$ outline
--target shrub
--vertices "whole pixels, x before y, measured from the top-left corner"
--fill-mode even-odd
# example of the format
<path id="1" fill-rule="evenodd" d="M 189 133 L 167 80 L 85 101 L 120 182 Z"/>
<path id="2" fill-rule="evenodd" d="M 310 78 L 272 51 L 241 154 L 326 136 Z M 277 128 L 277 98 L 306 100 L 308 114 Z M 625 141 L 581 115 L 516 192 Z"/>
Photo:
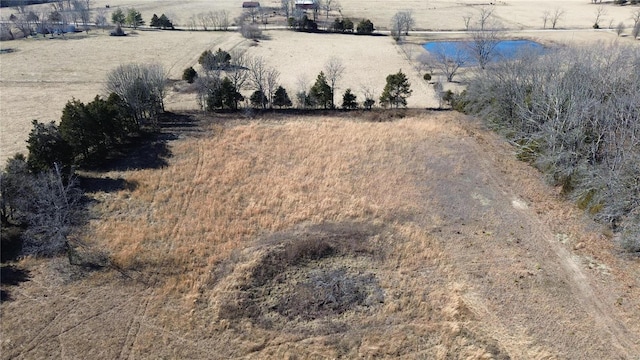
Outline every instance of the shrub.
<path id="1" fill-rule="evenodd" d="M 124 31 L 119 24 L 118 24 L 114 30 L 110 32 L 110 36 L 125 36 L 127 35 Z"/>
<path id="2" fill-rule="evenodd" d="M 428 73 L 425 73 L 423 77 L 424 80 L 428 82 L 431 81 L 432 77 L 432 75 Z"/>
<path id="3" fill-rule="evenodd" d="M 357 26 L 356 30 L 358 34 L 372 34 L 375 29 L 373 23 L 368 19 L 364 20 L 362 20 Z"/>
<path id="4" fill-rule="evenodd" d="M 254 24 L 247 23 L 243 23 L 240 27 L 240 32 L 244 38 L 253 40 L 257 40 L 262 38 L 262 31 L 259 27 L 258 25 Z"/>
<path id="5" fill-rule="evenodd" d="M 193 83 L 198 76 L 197 72 L 196 71 L 193 67 L 189 67 L 184 70 L 182 77 L 182 79 L 187 81 L 189 84 Z"/>
<path id="6" fill-rule="evenodd" d="M 27 163 L 31 171 L 35 172 L 46 171 L 52 168 L 56 163 L 65 167 L 70 166 L 73 162 L 73 154 L 71 146 L 65 140 L 59 130 L 57 125 L 53 122 L 47 124 L 38 122 L 37 120 L 32 120 L 33 127 L 28 137 L 27 142 L 28 156 Z"/>
<path id="7" fill-rule="evenodd" d="M 345 93 L 344 93 L 343 97 L 342 108 L 348 110 L 355 109 L 359 106 L 356 100 L 357 99 L 356 95 L 351 92 L 351 89 L 346 89 Z"/>

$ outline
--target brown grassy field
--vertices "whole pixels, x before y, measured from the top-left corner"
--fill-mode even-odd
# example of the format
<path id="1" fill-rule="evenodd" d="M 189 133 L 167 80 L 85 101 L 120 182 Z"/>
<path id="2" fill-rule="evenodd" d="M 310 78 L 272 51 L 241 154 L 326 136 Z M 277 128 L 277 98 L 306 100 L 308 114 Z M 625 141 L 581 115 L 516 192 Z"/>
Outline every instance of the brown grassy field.
<path id="1" fill-rule="evenodd" d="M 223 116 L 207 117 L 196 112 L 195 96 L 172 80 L 166 108 L 197 121 L 199 126 L 175 134 L 166 167 L 90 174 L 121 186 L 93 193 L 92 221 L 71 239 L 88 252 L 105 252 L 113 263 L 107 270 L 87 271 L 69 266 L 66 259 L 24 259 L 15 264 L 29 281 L 3 286 L 10 299 L 1 303 L 1 359 L 64 358 L 102 359 L 149 358 L 195 359 L 266 358 L 545 359 L 634 359 L 640 356 L 640 262 L 619 252 L 612 235 L 586 218 L 543 182 L 540 173 L 514 159 L 513 149 L 473 119 L 447 112 L 431 113 L 415 109 L 396 117 L 390 113 L 360 112 L 322 116 L 266 115 L 257 119 Z M 268 30 L 268 38 L 254 47 L 235 33 L 138 31 L 125 38 L 112 38 L 99 31 L 57 39 L 30 39 L 0 44 L 16 51 L 0 54 L 0 159 L 24 150 L 31 119 L 58 120 L 65 103 L 73 97 L 87 102 L 102 91 L 106 72 L 125 62 L 161 63 L 174 81 L 207 49 L 245 49 L 279 69 L 281 82 L 293 96 L 302 78 L 310 85 L 330 56 L 342 59 L 347 69 L 337 93 L 350 86 L 362 101 L 362 86 L 382 91 L 385 76 L 402 69 L 412 82 L 411 108 L 436 106 L 433 91 L 413 68 L 420 41 L 443 35 L 412 35 L 408 44 L 400 48 L 390 38 L 303 34 Z M 342 0 L 344 16 L 369 17 L 382 30 L 396 10 L 412 8 L 418 29 L 462 30 L 462 15 L 478 13 L 481 1 L 436 1 L 418 2 Z M 589 32 L 595 7 L 584 0 L 562 1 L 566 14 L 559 26 L 569 31 L 514 33 L 548 43 L 614 41 L 614 32 Z M 94 6 L 137 7 L 146 19 L 163 12 L 180 25 L 196 13 L 225 9 L 237 16 L 239 1 L 99 1 Z M 512 30 L 540 30 L 542 10 L 557 8 L 558 1 L 508 0 L 497 3 L 494 14 Z M 628 19 L 633 8 L 608 6 L 603 25 Z"/>
<path id="2" fill-rule="evenodd" d="M 292 358 L 454 358 L 477 359 L 633 358 L 640 354 L 640 262 L 622 257 L 595 225 L 581 217 L 580 211 L 563 202 L 532 168 L 514 160 L 512 149 L 471 119 L 450 113 L 423 113 L 415 111 L 391 122 L 369 122 L 366 118 L 385 119 L 391 115 L 362 113 L 340 117 L 268 117 L 252 120 L 202 121 L 201 130 L 184 133 L 170 144 L 171 155 L 166 168 L 102 173 L 101 177 L 126 180 L 127 185 L 112 191 L 93 193 L 95 218 L 84 233 L 75 234 L 91 249 L 104 249 L 120 269 L 83 273 L 65 265 L 65 260 L 24 260 L 18 265 L 29 270 L 30 281 L 6 288 L 13 300 L 2 303 L 2 358 Z"/>

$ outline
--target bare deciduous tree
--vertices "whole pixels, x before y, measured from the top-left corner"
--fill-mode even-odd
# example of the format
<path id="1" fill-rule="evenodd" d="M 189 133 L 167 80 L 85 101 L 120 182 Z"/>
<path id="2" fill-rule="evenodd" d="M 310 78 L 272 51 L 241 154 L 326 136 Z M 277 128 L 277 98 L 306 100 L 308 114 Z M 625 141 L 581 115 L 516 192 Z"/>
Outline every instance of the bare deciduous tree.
<path id="1" fill-rule="evenodd" d="M 601 5 L 597 7 L 595 11 L 595 18 L 593 27 L 597 29 L 600 28 L 600 27 L 599 23 L 603 16 L 607 15 L 607 11 L 605 7 Z"/>
<path id="2" fill-rule="evenodd" d="M 485 30 L 485 27 L 489 25 L 489 21 L 492 16 L 495 9 L 491 7 L 488 7 L 484 6 L 480 8 L 480 11 L 478 23 L 480 30 Z"/>
<path id="3" fill-rule="evenodd" d="M 97 27 L 105 29 L 104 28 L 108 22 L 107 17 L 107 13 L 105 8 L 98 8 L 94 17 L 94 21 Z"/>
<path id="4" fill-rule="evenodd" d="M 415 25 L 415 21 L 410 10 L 398 11 L 392 18 L 391 23 L 391 33 L 397 41 L 402 35 L 408 36 L 410 29 Z"/>
<path id="5" fill-rule="evenodd" d="M 273 106 L 273 100 L 274 94 L 279 84 L 279 80 L 280 72 L 273 68 L 269 68 L 267 71 L 265 81 L 265 85 L 266 92 L 264 93 L 267 98 L 270 108 L 274 107 Z"/>
<path id="6" fill-rule="evenodd" d="M 463 15 L 463 18 L 465 29 L 466 30 L 468 31 L 470 26 L 470 22 L 472 18 L 472 15 L 470 14 L 465 14 L 467 15 Z"/>
<path id="7" fill-rule="evenodd" d="M 560 8 L 555 8 L 551 16 L 551 19 L 552 29 L 556 29 L 556 27 L 560 19 L 564 16 L 565 12 L 565 10 Z"/>
<path id="8" fill-rule="evenodd" d="M 90 19 L 90 10 L 87 1 L 91 0 L 72 0 L 72 7 L 73 11 L 76 15 L 76 22 L 78 17 L 82 21 L 83 28 L 86 32 L 90 31 L 88 26 Z"/>
<path id="9" fill-rule="evenodd" d="M 82 216 L 80 201 L 83 193 L 78 189 L 75 177 L 67 177 L 62 173 L 62 169 L 56 164 L 52 170 L 41 173 L 34 178 L 30 190 L 30 199 L 26 213 L 27 217 L 28 228 L 24 235 L 23 253 L 27 254 L 45 256 L 53 256 L 67 249 L 69 245 L 67 238 L 73 227 L 81 221 Z"/>
<path id="10" fill-rule="evenodd" d="M 446 78 L 448 82 L 452 82 L 459 69 L 468 62 L 468 55 L 462 43 L 452 47 L 453 51 L 449 52 L 443 47 L 439 45 L 431 52 L 420 55 L 418 59 L 423 64 L 423 66 L 439 70 Z"/>
<path id="11" fill-rule="evenodd" d="M 616 27 L 616 34 L 619 36 L 621 36 L 624 31 L 625 27 L 624 23 L 620 21 Z"/>
<path id="12" fill-rule="evenodd" d="M 341 10 L 341 6 L 337 0 L 322 0 L 320 3 L 320 8 L 325 11 L 326 19 L 326 21 L 328 21 L 329 13 L 332 11 L 339 11 Z"/>
<path id="13" fill-rule="evenodd" d="M 640 33 L 640 9 L 639 9 L 635 11 L 634 11 L 631 17 L 631 18 L 633 22 L 632 30 L 632 34 L 633 38 L 637 38 Z"/>
<path id="14" fill-rule="evenodd" d="M 246 62 L 249 73 L 248 80 L 254 90 L 260 92 L 266 96 L 268 89 L 268 79 L 270 71 L 265 61 L 262 57 L 248 57 Z M 262 104 L 265 109 L 267 104 Z"/>
<path id="15" fill-rule="evenodd" d="M 340 80 L 345 70 L 345 67 L 340 59 L 335 57 L 331 57 L 324 67 L 326 76 L 329 83 L 331 87 L 332 98 L 331 99 L 331 108 L 335 107 L 334 99 L 336 87 L 337 82 Z"/>
<path id="16" fill-rule="evenodd" d="M 162 66 L 158 64 L 137 64 L 133 63 L 119 66 L 107 74 L 106 85 L 106 89 L 108 93 L 114 93 L 121 97 L 130 109 L 132 115 L 139 125 L 141 125 L 146 122 L 153 126 L 157 126 L 157 115 L 164 111 L 164 99 L 166 92 L 165 88 L 167 77 Z"/>
<path id="17" fill-rule="evenodd" d="M 474 58 L 479 66 L 484 69 L 495 56 L 495 49 L 501 40 L 500 33 L 496 30 L 477 30 L 472 32 L 472 40 L 466 44 L 470 56 Z"/>
<path id="18" fill-rule="evenodd" d="M 549 10 L 544 10 L 543 13 L 542 17 L 543 23 L 543 29 L 546 29 L 547 25 L 548 22 L 551 16 L 551 14 Z"/>
<path id="19" fill-rule="evenodd" d="M 248 58 L 245 52 L 238 50 L 232 50 L 230 56 L 231 54 L 231 60 L 228 68 L 226 72 L 227 77 L 231 80 L 233 84 L 238 91 L 244 89 L 249 76 L 249 72 L 247 66 Z"/>

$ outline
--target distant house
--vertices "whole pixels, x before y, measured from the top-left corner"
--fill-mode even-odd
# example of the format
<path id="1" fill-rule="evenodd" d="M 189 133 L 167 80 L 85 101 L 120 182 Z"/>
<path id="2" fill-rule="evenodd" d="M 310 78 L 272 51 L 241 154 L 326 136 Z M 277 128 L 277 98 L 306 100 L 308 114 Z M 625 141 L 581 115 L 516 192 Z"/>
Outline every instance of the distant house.
<path id="1" fill-rule="evenodd" d="M 258 8 L 260 7 L 260 3 L 256 1 L 246 1 L 242 3 L 242 8 Z"/>
<path id="2" fill-rule="evenodd" d="M 296 9 L 309 10 L 318 10 L 318 1 L 316 0 L 295 0 L 295 7 Z"/>

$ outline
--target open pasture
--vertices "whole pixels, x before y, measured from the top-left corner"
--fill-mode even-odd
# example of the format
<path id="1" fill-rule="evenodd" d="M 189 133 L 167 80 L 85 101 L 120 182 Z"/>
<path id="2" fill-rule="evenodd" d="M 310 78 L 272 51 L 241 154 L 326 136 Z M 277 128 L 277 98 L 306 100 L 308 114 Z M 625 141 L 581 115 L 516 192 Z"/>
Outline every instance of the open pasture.
<path id="1" fill-rule="evenodd" d="M 209 359 L 246 358 L 459 358 L 476 359 L 633 358 L 639 353 L 638 262 L 612 255 L 610 240 L 594 231 L 595 225 L 583 219 L 580 211 L 558 199 L 536 171 L 513 157 L 510 146 L 471 119 L 450 113 L 411 112 L 401 120 L 379 123 L 345 117 L 272 117 L 207 125 L 214 118 L 201 118 L 202 131 L 173 141 L 167 167 L 101 174 L 129 184 L 121 188 L 92 193 L 97 215 L 81 235 L 89 248 L 105 250 L 121 271 L 75 272 L 63 259 L 23 261 L 31 280 L 8 288 L 12 300 L 2 304 L 2 358 L 180 358 Z"/>

